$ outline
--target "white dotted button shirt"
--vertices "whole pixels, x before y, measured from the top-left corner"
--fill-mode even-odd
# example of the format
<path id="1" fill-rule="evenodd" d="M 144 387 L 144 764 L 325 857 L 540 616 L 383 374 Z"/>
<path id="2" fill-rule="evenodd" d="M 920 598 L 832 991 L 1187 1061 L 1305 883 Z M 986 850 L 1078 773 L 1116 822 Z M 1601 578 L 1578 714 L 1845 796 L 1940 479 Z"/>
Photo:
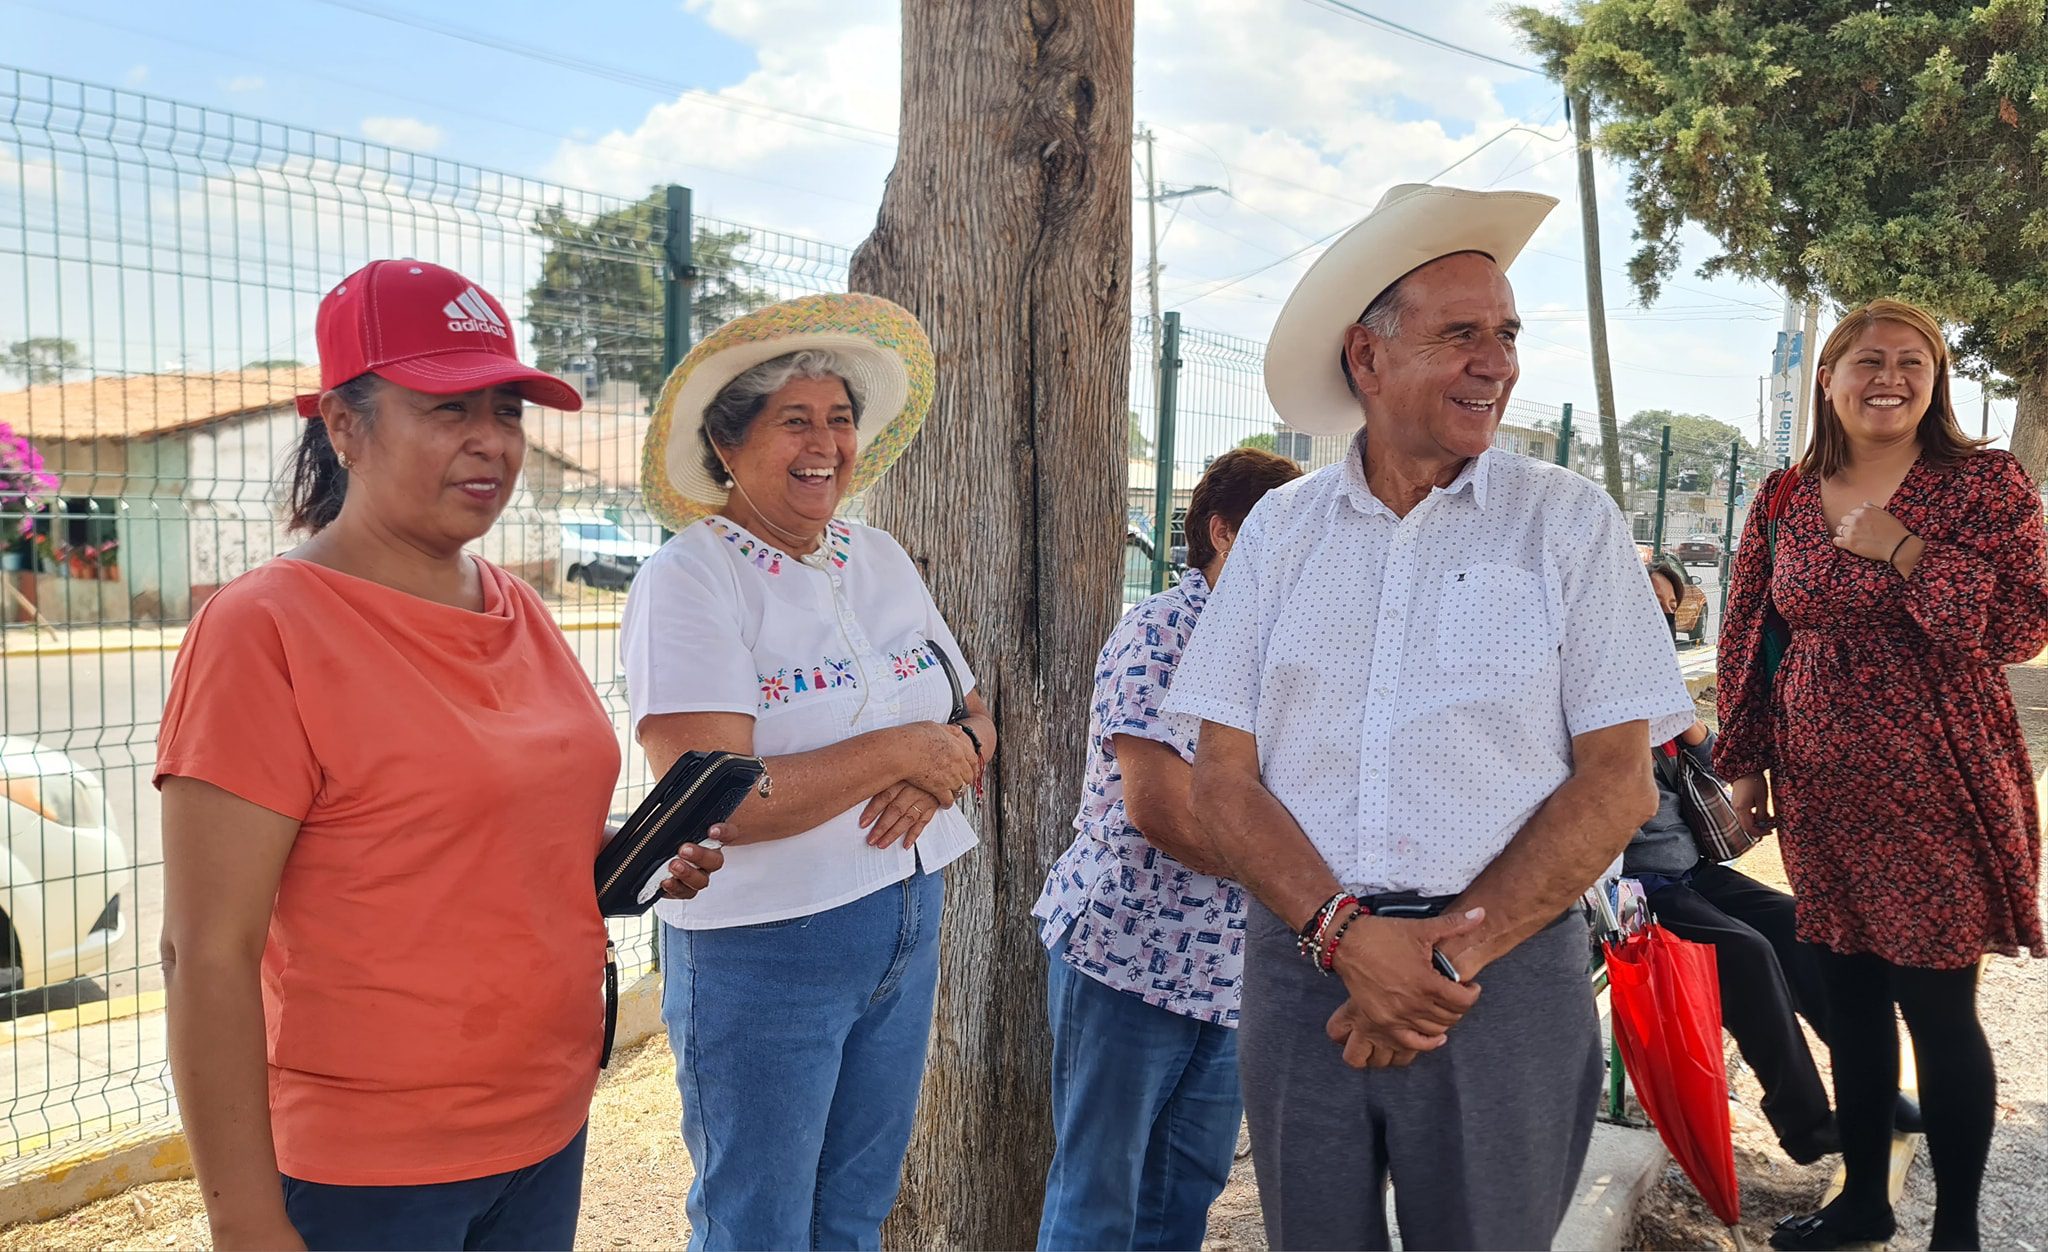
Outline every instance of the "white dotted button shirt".
<path id="1" fill-rule="evenodd" d="M 1666 626 L 1622 514 L 1597 485 L 1565 469 L 1518 455 L 1490 450 L 1400 518 L 1373 495 L 1363 478 L 1361 433 L 1347 459 L 1267 494 L 1242 526 L 1223 577 L 1179 668 L 1166 709 L 1249 731 L 1256 736 L 1264 784 L 1286 806 L 1346 889 L 1452 895 L 1465 889 L 1571 772 L 1571 737 L 1628 721 L 1648 719 L 1652 744 L 1669 740 L 1695 717 Z"/>

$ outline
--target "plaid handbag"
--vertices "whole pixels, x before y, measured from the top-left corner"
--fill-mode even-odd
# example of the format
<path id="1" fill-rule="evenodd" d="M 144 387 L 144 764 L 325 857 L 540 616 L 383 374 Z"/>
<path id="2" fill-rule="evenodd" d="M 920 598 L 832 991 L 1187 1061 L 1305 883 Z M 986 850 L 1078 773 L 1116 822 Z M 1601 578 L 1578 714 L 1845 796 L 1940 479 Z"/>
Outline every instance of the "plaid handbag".
<path id="1" fill-rule="evenodd" d="M 1740 823 L 1722 781 L 1689 754 L 1680 750 L 1675 740 L 1662 745 L 1659 762 L 1668 784 L 1678 797 L 1680 812 L 1692 833 L 1702 856 L 1716 862 L 1733 861 L 1752 849 L 1758 841 Z"/>

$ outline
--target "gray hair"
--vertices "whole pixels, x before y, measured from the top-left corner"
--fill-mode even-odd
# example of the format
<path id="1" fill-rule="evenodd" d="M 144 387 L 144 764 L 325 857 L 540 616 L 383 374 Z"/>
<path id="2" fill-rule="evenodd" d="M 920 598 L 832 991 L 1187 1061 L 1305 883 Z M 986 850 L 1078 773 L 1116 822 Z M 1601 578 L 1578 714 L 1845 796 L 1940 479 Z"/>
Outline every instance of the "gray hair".
<path id="1" fill-rule="evenodd" d="M 1399 336 L 1405 305 L 1401 290 L 1407 276 L 1405 275 L 1373 298 L 1356 322 L 1381 339 L 1392 339 Z M 1347 349 L 1340 346 L 1340 370 L 1353 397 L 1362 398 L 1350 372 Z"/>
<path id="2" fill-rule="evenodd" d="M 716 450 L 737 448 L 745 442 L 754 421 L 759 417 L 769 399 L 794 379 L 835 378 L 844 383 L 857 427 L 863 410 L 863 399 L 834 352 L 824 349 L 807 349 L 774 357 L 747 370 L 728 382 L 706 406 L 699 432 L 705 468 L 715 482 L 727 483 L 730 477 Z"/>

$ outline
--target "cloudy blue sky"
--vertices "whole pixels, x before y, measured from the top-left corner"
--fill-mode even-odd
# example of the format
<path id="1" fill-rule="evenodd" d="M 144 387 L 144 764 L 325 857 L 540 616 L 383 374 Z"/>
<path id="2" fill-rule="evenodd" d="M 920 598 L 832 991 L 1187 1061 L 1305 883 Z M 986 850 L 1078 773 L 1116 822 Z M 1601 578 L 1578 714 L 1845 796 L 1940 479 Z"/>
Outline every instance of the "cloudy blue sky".
<path id="1" fill-rule="evenodd" d="M 622 195 L 674 180 L 692 186 L 700 213 L 853 246 L 869 229 L 892 158 L 897 115 L 898 6 L 881 0 L 617 0 L 580 4 L 514 0 L 466 6 L 381 0 L 233 0 L 187 5 L 100 0 L 88 9 L 37 0 L 0 0 L 1 60 L 13 66 L 210 106 Z M 1377 14 L 1506 63 L 1528 62 L 1491 0 L 1447 0 L 1426 7 L 1380 0 L 1138 0 L 1136 116 L 1157 131 L 1160 179 L 1223 189 L 1180 201 L 1164 220 L 1164 304 L 1193 324 L 1260 339 L 1321 239 L 1364 214 L 1390 184 L 1436 178 L 1468 186 L 1540 189 L 1564 200 L 1513 274 L 1528 327 L 1520 397 L 1593 408 L 1576 180 L 1559 91 L 1538 75 L 1401 36 L 1360 17 Z M 1622 268 L 1633 249 L 1620 172 L 1602 164 L 1599 186 L 1618 408 L 1703 411 L 1755 432 L 1758 387 L 1780 318 L 1780 295 L 1765 286 L 1692 276 L 1712 247 L 1702 235 L 1657 306 L 1639 308 Z M 1975 384 L 1958 386 L 1964 412 L 1975 412 Z M 1993 433 L 2011 417 L 2009 404 L 1994 406 Z M 1142 260 L 1143 206 L 1133 216 Z"/>

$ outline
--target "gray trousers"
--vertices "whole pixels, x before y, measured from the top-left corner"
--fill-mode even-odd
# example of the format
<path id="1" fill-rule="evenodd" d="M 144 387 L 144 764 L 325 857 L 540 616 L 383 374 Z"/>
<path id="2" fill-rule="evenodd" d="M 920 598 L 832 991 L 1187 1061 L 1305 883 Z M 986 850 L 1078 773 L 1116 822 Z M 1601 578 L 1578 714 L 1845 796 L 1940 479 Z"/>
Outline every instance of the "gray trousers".
<path id="1" fill-rule="evenodd" d="M 1324 1031 L 1328 1018 L 1347 998 L 1341 979 L 1321 975 L 1296 951 L 1294 934 L 1267 909 L 1250 903 L 1239 1050 L 1241 1082 L 1268 1242 L 1273 1249 L 1388 1249 L 1384 1190 L 1391 1176 L 1403 1246 L 1413 1249 L 1547 1249 L 1573 1198 L 1591 1135 L 1603 1078 L 1597 1018 L 1589 982 L 1587 930 L 1576 909 L 1480 972 L 1481 998 L 1440 1047 L 1403 1068 L 1352 1070 Z"/>

